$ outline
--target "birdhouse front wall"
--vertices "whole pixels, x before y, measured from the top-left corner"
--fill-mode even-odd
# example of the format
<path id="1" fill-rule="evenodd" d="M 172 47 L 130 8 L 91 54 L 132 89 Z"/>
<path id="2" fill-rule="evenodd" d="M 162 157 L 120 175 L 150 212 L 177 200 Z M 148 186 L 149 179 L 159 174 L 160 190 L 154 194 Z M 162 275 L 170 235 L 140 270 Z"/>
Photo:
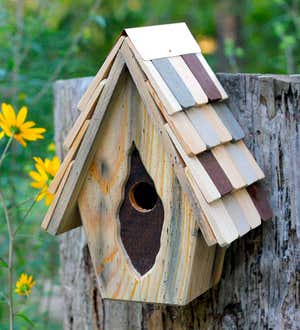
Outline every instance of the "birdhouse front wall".
<path id="1" fill-rule="evenodd" d="M 166 152 L 163 147 L 161 134 L 150 117 L 127 70 L 124 68 L 101 125 L 101 140 L 78 200 L 79 208 L 97 278 L 103 298 L 183 305 L 187 303 L 211 287 L 216 275 L 216 270 L 224 259 L 216 258 L 216 246 L 210 247 L 206 244 L 196 222 L 197 218 L 185 193 L 182 191 Z M 147 183 L 153 185 L 158 197 L 157 201 L 162 203 L 163 216 L 160 228 L 150 227 L 154 225 L 160 226 L 160 222 L 148 214 L 149 220 L 150 235 L 160 234 L 160 238 L 153 241 L 153 251 L 143 251 L 143 242 L 138 231 L 131 230 L 129 233 L 121 226 L 129 220 L 132 227 L 139 217 L 128 217 L 120 222 L 120 214 L 127 212 L 122 209 L 129 199 L 130 187 L 125 188 L 131 177 L 133 151 L 140 159 L 141 165 L 136 165 L 144 168 L 148 176 Z M 141 260 L 145 254 L 146 267 Z M 141 218 L 145 210 L 141 210 Z M 153 216 L 161 216 L 160 212 Z M 149 250 L 149 244 L 144 248 Z M 153 254 L 149 258 L 148 252 Z M 149 224 L 145 222 L 145 228 Z"/>

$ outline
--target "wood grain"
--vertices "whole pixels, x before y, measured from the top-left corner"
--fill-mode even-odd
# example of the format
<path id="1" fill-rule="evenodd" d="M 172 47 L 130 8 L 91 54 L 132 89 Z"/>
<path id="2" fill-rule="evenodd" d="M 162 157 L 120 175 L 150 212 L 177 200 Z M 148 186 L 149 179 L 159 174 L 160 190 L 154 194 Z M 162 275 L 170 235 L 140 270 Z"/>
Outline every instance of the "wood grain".
<path id="1" fill-rule="evenodd" d="M 210 203 L 215 200 L 220 199 L 221 195 L 214 183 L 201 163 L 196 156 L 188 156 L 184 151 L 168 124 L 165 124 L 165 128 L 169 135 L 176 148 L 183 159 L 186 165 L 189 169 L 192 176 L 195 182 L 201 191 L 208 203 Z"/>
<path id="2" fill-rule="evenodd" d="M 204 69 L 210 77 L 216 87 L 221 95 L 222 100 L 229 98 L 226 92 L 221 84 L 213 71 L 202 54 L 203 53 L 197 53 L 196 55 L 201 63 Z"/>
<path id="3" fill-rule="evenodd" d="M 253 229 L 260 225 L 261 224 L 261 220 L 260 215 L 257 210 L 255 206 L 246 189 L 241 189 L 233 193 L 237 201 L 242 209 L 245 216 L 251 228 Z"/>
<path id="4" fill-rule="evenodd" d="M 218 136 L 222 144 L 231 141 L 233 137 L 232 136 L 230 132 L 226 127 L 220 118 L 215 111 L 212 105 L 210 104 L 205 104 L 207 105 L 202 105 L 200 108 L 202 112 L 202 113 L 213 128 L 216 133 Z"/>
<path id="5" fill-rule="evenodd" d="M 152 87 L 148 82 L 146 77 L 140 68 L 138 57 L 135 57 L 135 51 L 130 41 L 126 39 L 121 49 L 123 55 L 128 68 L 135 83 L 135 85 L 146 107 L 148 113 L 153 122 L 158 128 L 161 135 L 161 141 L 164 145 L 165 149 L 173 168 L 182 188 L 187 195 L 194 211 L 195 212 L 198 225 L 208 246 L 216 245 L 216 239 L 210 227 L 201 215 L 199 203 L 187 180 L 183 167 L 183 162 L 181 157 L 174 146 L 168 134 L 164 128 L 165 121 L 162 117 L 162 113 L 163 107 L 155 92 Z"/>
<path id="6" fill-rule="evenodd" d="M 209 204 L 207 202 L 195 181 L 193 176 L 189 168 L 185 168 L 186 174 L 194 190 L 196 195 L 200 202 L 201 207 L 215 235 L 219 245 L 223 247 L 229 244 L 233 241 L 238 238 L 238 232 L 233 221 L 227 211 L 221 199 L 219 199 Z"/>
<path id="7" fill-rule="evenodd" d="M 143 70 L 148 78 L 159 97 L 161 101 L 166 109 L 169 115 L 171 115 L 182 110 L 181 106 L 175 97 L 172 93 L 167 85 L 156 69 L 151 61 L 141 61 L 139 62 Z"/>
<path id="8" fill-rule="evenodd" d="M 59 186 L 55 194 L 55 196 L 52 202 L 49 207 L 41 225 L 41 227 L 43 230 L 47 230 L 52 217 L 56 207 L 57 207 L 58 203 L 60 199 L 63 188 L 67 179 L 68 179 L 69 175 L 74 163 L 74 161 L 73 161 L 69 163 L 67 168 L 65 172 L 64 173 Z"/>
<path id="9" fill-rule="evenodd" d="M 222 198 L 225 207 L 227 211 L 234 223 L 238 231 L 240 237 L 244 235 L 248 232 L 249 232 L 251 228 L 249 224 L 242 208 L 236 198 L 234 194 L 230 194 Z"/>
<path id="10" fill-rule="evenodd" d="M 185 112 L 179 112 L 170 117 L 167 117 L 167 121 L 174 131 L 178 139 L 181 143 L 185 151 L 189 155 L 196 155 L 206 150 L 206 145 L 194 126 L 188 118 Z"/>
<path id="11" fill-rule="evenodd" d="M 146 81 L 146 85 L 149 92 L 156 104 L 159 110 L 164 118 L 164 123 L 167 122 L 173 130 L 185 151 L 189 155 L 195 155 L 202 152 L 202 151 L 206 150 L 206 146 L 204 142 L 186 115 L 184 111 L 177 112 L 171 116 L 169 116 L 160 100 L 159 100 L 158 96 L 152 87 L 149 81 Z"/>
<path id="12" fill-rule="evenodd" d="M 191 108 L 185 112 L 187 116 L 198 133 L 199 135 L 205 143 L 207 148 L 211 148 L 221 143 L 221 142 L 217 133 L 214 129 L 210 123 L 203 114 L 201 108 Z"/>
<path id="13" fill-rule="evenodd" d="M 83 109 L 82 110 L 80 114 L 77 118 L 74 124 L 68 133 L 63 144 L 64 148 L 67 150 L 70 148 L 74 141 L 76 137 L 79 133 L 85 121 L 91 117 L 95 108 L 96 104 L 91 105 L 93 106 L 88 105 Z M 103 88 L 106 82 L 106 79 L 100 82 L 96 88 L 95 94 L 96 92 L 98 95 L 97 101 L 98 100 L 101 94 Z"/>
<path id="14" fill-rule="evenodd" d="M 257 180 L 260 180 L 265 178 L 265 176 L 262 170 L 247 147 L 243 141 L 238 141 L 237 144 L 240 148 L 248 160 L 251 166 L 254 170 L 256 174 Z"/>
<path id="15" fill-rule="evenodd" d="M 196 104 L 196 105 L 200 105 L 205 104 L 209 101 L 201 86 L 194 76 L 193 74 L 182 58 L 181 56 L 176 56 L 174 57 L 169 57 L 168 59 L 171 64 L 179 75 L 182 80 L 192 95 Z"/>
<path id="16" fill-rule="evenodd" d="M 299 82 L 286 83 L 278 76 L 246 74 L 224 74 L 218 75 L 229 94 L 230 109 L 235 109 L 235 116 L 246 132 L 246 142 L 264 170 L 267 179 L 263 183 L 267 190 L 267 196 L 271 198 L 276 221 L 263 223 L 261 228 L 252 231 L 227 248 L 221 282 L 215 288 L 185 307 L 145 304 L 131 302 L 127 303 L 101 299 L 95 280 L 95 272 L 90 259 L 84 231 L 80 229 L 74 230 L 60 238 L 60 269 L 62 286 L 69 289 L 62 292 L 65 305 L 64 324 L 65 329 L 79 329 L 93 325 L 97 328 L 125 330 L 149 327 L 152 321 L 153 329 L 185 329 L 240 329 L 296 328 L 299 323 L 297 299 L 298 295 L 297 280 L 296 276 L 298 264 L 295 254 L 299 244 L 300 223 L 299 218 L 299 177 L 297 167 L 300 155 L 298 139 L 299 111 Z M 60 150 L 64 133 L 70 128 L 72 120 L 76 115 L 76 106 L 79 95 L 88 82 L 89 78 L 60 81 L 55 84 L 56 106 L 56 148 Z M 92 302 L 96 301 L 97 309 Z"/>
<path id="17" fill-rule="evenodd" d="M 238 170 L 235 164 L 235 163 L 227 150 L 226 146 L 221 145 L 211 149 L 212 153 L 222 168 L 226 175 L 229 179 L 234 189 L 239 189 L 246 186 L 246 182 Z"/>
<path id="18" fill-rule="evenodd" d="M 243 178 L 247 185 L 249 185 L 258 180 L 256 170 L 249 161 L 242 149 L 237 143 L 231 143 L 229 142 L 226 146 L 227 151 L 232 159 L 236 167 Z"/>
<path id="19" fill-rule="evenodd" d="M 116 43 L 108 55 L 94 78 L 86 91 L 80 100 L 78 104 L 78 108 L 81 112 L 85 110 L 88 103 L 92 103 L 96 100 L 98 95 L 95 91 L 100 82 L 107 77 L 111 68 L 113 62 L 125 38 L 124 36 L 120 36 Z"/>
<path id="20" fill-rule="evenodd" d="M 168 58 L 163 58 L 159 59 L 151 60 L 154 66 L 169 88 L 170 90 L 181 106 L 183 108 L 189 108 L 195 105 L 195 101 L 192 95 L 183 81 L 180 76 L 174 68 L 170 62 Z"/>
<path id="21" fill-rule="evenodd" d="M 151 209 L 147 210 L 141 207 L 136 200 L 133 200 L 133 188 L 140 183 L 149 185 L 150 189 L 151 187 L 155 190 L 154 182 L 147 172 L 141 160 L 138 150 L 134 147 L 130 155 L 130 172 L 124 190 L 124 200 L 120 208 L 119 214 L 120 226 L 120 235 L 126 251 L 134 268 L 142 275 L 151 269 L 155 262 L 155 260 L 160 248 L 160 240 L 164 217 L 164 210 L 162 202 L 157 194 L 155 204 L 153 200 L 148 201 L 151 205 Z M 147 190 L 143 190 L 142 202 L 146 203 L 152 196 L 147 195 Z"/>
<path id="22" fill-rule="evenodd" d="M 178 304 L 184 304 L 210 287 L 216 248 L 207 246 L 202 236 L 190 234 L 197 228 L 197 221 L 188 197 L 182 190 L 161 140 L 160 131 L 154 124 L 130 77 L 127 75 L 117 83 L 116 92 L 109 105 L 101 127 L 101 136 L 97 151 L 79 197 L 79 205 L 83 223 L 88 236 L 88 242 L 94 266 L 102 297 L 111 299 Z M 119 216 L 119 211 L 126 194 L 126 184 L 130 170 L 130 154 L 132 150 L 132 142 L 134 142 L 146 171 L 153 181 L 158 195 L 161 199 L 164 210 L 164 218 L 160 241 L 160 248 L 152 268 L 144 268 L 145 272 L 142 276 L 136 272 L 129 259 L 122 235 L 122 220 Z M 133 239 L 132 244 L 140 244 L 143 248 L 143 242 L 138 239 Z M 116 130 L 121 121 L 123 125 L 120 129 Z M 138 220 L 135 216 L 131 221 Z"/>
<path id="23" fill-rule="evenodd" d="M 206 151 L 197 156 L 197 157 L 206 171 L 217 188 L 222 197 L 223 196 L 229 193 L 233 190 L 233 187 L 230 182 L 222 168 L 217 161 L 213 155 L 210 151 Z"/>
<path id="24" fill-rule="evenodd" d="M 226 105 L 224 102 L 219 102 L 212 105 L 211 105 L 214 109 L 217 114 L 232 136 L 233 141 L 237 141 L 244 138 L 245 136 L 244 132 L 235 118 L 230 110 Z"/>
<path id="25" fill-rule="evenodd" d="M 195 77 L 199 83 L 210 101 L 214 101 L 219 100 L 223 97 L 222 96 L 220 92 L 215 85 L 210 76 L 200 61 L 196 54 L 185 54 L 187 55 L 182 55 L 182 57 L 185 62 L 192 72 Z"/>
<path id="26" fill-rule="evenodd" d="M 150 60 L 172 56 L 176 56 L 187 53 L 199 52 L 200 48 L 184 21 L 179 23 L 176 23 L 159 25 L 125 29 L 126 33 L 138 51 L 143 60 Z"/>
<path id="27" fill-rule="evenodd" d="M 69 165 L 72 161 L 74 158 L 84 136 L 89 124 L 89 120 L 86 120 L 83 124 L 78 134 L 73 142 L 62 163 L 61 164 L 57 174 L 56 174 L 54 178 L 50 184 L 48 189 L 51 193 L 55 194 L 57 190 L 60 185 L 66 171 L 69 167 Z"/>
<path id="28" fill-rule="evenodd" d="M 273 217 L 273 213 L 269 203 L 266 197 L 266 194 L 263 189 L 261 185 L 261 183 L 256 183 L 247 187 L 247 191 L 249 194 L 252 200 L 260 215 L 261 219 L 265 221 L 270 219 Z"/>
<path id="29" fill-rule="evenodd" d="M 53 213 L 51 221 L 47 229 L 48 232 L 53 234 L 62 233 L 72 220 L 70 217 L 76 205 L 76 201 L 88 170 L 90 166 L 97 148 L 100 138 L 99 128 L 107 106 L 113 94 L 115 87 L 124 68 L 124 61 L 121 55 L 117 55 L 109 75 L 108 79 L 90 122 L 89 126 L 78 151 L 75 160 L 74 165 L 67 179 L 61 194 L 61 200 L 64 201 L 57 206 Z"/>

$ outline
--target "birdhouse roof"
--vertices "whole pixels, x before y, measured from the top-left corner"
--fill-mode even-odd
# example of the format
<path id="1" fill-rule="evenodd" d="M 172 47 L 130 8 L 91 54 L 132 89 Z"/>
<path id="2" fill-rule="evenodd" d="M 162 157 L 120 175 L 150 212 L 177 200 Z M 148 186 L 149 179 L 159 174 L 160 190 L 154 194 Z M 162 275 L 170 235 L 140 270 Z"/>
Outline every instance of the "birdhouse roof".
<path id="1" fill-rule="evenodd" d="M 125 29 L 80 101 L 78 107 L 81 113 L 65 139 L 64 145 L 68 152 L 60 168 L 49 189 L 56 194 L 41 227 L 53 234 L 62 233 L 81 224 L 74 222 L 73 214 L 76 210 L 76 201 L 97 148 L 97 141 L 101 136 L 100 125 L 114 89 L 123 70 L 127 68 L 152 118 L 162 135 L 162 142 L 170 156 L 176 174 L 183 188 L 190 197 L 193 206 L 199 217 L 199 226 L 208 245 L 218 244 L 224 246 L 261 224 L 261 220 L 267 220 L 273 216 L 261 184 L 264 174 L 243 141 L 244 133 L 225 101 L 229 97 L 205 59 L 198 44 L 184 23 Z"/>

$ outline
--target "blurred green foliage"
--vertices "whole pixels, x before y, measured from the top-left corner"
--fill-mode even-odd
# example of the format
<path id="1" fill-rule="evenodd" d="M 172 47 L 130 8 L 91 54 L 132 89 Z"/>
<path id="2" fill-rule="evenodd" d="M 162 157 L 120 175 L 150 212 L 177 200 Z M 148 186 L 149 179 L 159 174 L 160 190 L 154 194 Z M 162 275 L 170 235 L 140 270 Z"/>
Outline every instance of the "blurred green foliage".
<path id="1" fill-rule="evenodd" d="M 300 31 L 299 0 L 226 0 L 220 1 L 204 0 L 200 1 L 190 0 L 183 1 L 177 0 L 125 0 L 51 0 L 0 0 L 0 101 L 14 104 L 16 110 L 22 105 L 28 105 L 30 119 L 35 120 L 38 126 L 47 128 L 45 141 L 31 143 L 26 150 L 15 144 L 10 160 L 5 160 L 5 165 L 0 174 L 0 185 L 5 188 L 6 197 L 14 211 L 15 222 L 22 221 L 22 216 L 30 203 L 16 209 L 14 205 L 34 197 L 35 192 L 29 186 L 28 171 L 33 167 L 32 156 L 49 157 L 47 146 L 53 139 L 52 109 L 53 105 L 52 84 L 54 80 L 94 75 L 100 66 L 109 50 L 124 27 L 128 27 L 185 21 L 199 41 L 203 37 L 213 38 L 218 45 L 217 52 L 206 56 L 215 71 L 275 73 L 297 73 L 300 66 Z M 26 305 L 26 312 L 36 325 L 36 329 L 56 329 L 55 322 L 50 322 L 46 313 L 42 314 L 39 310 L 40 299 L 46 296 L 42 284 L 48 279 L 58 284 L 58 241 L 41 232 L 40 225 L 45 209 L 41 203 L 36 206 L 17 237 L 16 246 L 16 274 L 26 272 L 34 275 L 37 281 L 36 298 Z M 7 260 L 7 239 L 4 218 L 0 212 L 0 257 Z M 7 329 L 7 319 L 6 306 L 0 295 L 0 329 Z M 4 267 L 0 267 L 1 291 L 5 293 L 6 273 Z M 17 329 L 30 329 L 31 325 L 20 317 L 17 324 Z"/>

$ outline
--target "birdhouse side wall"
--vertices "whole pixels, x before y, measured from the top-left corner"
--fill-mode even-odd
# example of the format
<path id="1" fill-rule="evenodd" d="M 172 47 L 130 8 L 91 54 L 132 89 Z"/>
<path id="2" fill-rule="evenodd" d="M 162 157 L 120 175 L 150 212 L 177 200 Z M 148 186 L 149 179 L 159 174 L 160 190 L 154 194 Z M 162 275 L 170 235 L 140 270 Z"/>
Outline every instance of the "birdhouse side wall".
<path id="1" fill-rule="evenodd" d="M 164 150 L 159 131 L 148 115 L 147 111 L 127 70 L 125 70 L 118 83 L 100 128 L 102 132 L 100 145 L 80 194 L 78 202 L 84 228 L 87 236 L 89 248 L 103 298 L 122 300 L 142 301 L 146 302 L 184 305 L 211 287 L 215 273 L 216 246 L 208 247 L 205 242 L 198 228 L 195 215 L 190 204 L 188 197 L 182 190 L 169 161 L 168 156 Z M 119 211 L 124 199 L 124 188 L 130 172 L 130 158 L 133 142 L 138 151 L 142 162 L 147 172 L 154 182 L 156 191 L 162 202 L 164 210 L 164 216 L 159 250 L 152 268 L 142 275 L 135 269 L 124 247 L 120 233 Z"/>

